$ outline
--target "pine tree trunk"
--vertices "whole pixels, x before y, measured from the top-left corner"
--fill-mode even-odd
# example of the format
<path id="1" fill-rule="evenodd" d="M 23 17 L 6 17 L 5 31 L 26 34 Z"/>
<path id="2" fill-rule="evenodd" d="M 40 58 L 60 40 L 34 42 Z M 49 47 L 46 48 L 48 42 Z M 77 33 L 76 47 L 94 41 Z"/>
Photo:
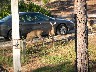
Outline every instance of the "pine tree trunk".
<path id="1" fill-rule="evenodd" d="M 76 28 L 76 35 L 77 33 L 76 38 L 76 56 L 77 62 L 76 60 L 77 64 L 77 72 L 88 72 L 89 71 L 88 66 L 88 33 L 87 24 L 87 20 L 86 5 L 86 0 L 75 0 L 74 4 L 75 4 L 74 6 L 75 8 L 74 7 L 75 11 L 74 11 L 77 17 L 76 18 L 77 23 Z"/>
<path id="2" fill-rule="evenodd" d="M 20 52 L 19 39 L 20 39 L 19 34 L 19 20 L 18 7 L 18 0 L 11 0 L 11 5 L 12 19 L 12 34 L 13 48 L 13 62 L 14 72 L 19 72 L 21 67 L 20 58 Z"/>

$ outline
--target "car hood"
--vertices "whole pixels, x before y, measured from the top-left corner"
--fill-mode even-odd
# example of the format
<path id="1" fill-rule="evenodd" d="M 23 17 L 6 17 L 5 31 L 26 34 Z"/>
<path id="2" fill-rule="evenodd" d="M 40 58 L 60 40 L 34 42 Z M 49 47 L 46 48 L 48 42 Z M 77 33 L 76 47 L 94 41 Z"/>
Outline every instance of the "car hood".
<path id="1" fill-rule="evenodd" d="M 67 23 L 65 22 L 70 23 L 75 23 L 73 21 L 65 19 L 57 18 L 51 18 L 58 22 L 62 22 Z"/>

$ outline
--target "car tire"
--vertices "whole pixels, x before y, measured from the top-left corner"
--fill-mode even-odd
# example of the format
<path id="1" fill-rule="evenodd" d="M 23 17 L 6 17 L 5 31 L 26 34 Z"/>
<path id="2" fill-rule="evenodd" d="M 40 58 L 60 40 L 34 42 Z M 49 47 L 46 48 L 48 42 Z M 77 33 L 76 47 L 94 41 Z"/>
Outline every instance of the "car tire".
<path id="1" fill-rule="evenodd" d="M 8 36 L 7 36 L 9 40 L 12 40 L 12 31 L 11 29 L 8 33 Z"/>
<path id="2" fill-rule="evenodd" d="M 8 35 L 3 38 L 7 41 L 8 39 L 8 41 L 11 40 L 12 40 L 12 30 L 11 30 L 6 34 Z"/>
<path id="3" fill-rule="evenodd" d="M 12 31 L 11 29 L 8 33 L 7 38 L 8 40 L 12 40 Z M 21 37 L 19 38 L 24 39 L 25 37 L 21 35 L 21 33 L 20 31 L 20 35 Z"/>
<path id="4" fill-rule="evenodd" d="M 62 35 L 67 34 L 68 28 L 63 24 L 62 24 L 58 26 L 57 29 L 57 33 L 58 35 Z"/>

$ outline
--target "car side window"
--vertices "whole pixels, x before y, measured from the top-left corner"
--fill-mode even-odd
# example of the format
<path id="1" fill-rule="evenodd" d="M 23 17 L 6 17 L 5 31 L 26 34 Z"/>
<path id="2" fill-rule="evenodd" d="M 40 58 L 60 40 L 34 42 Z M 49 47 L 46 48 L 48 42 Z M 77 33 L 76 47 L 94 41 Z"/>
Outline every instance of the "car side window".
<path id="1" fill-rule="evenodd" d="M 19 16 L 19 22 L 25 22 L 25 20 L 23 16 Z"/>
<path id="2" fill-rule="evenodd" d="M 28 22 L 41 21 L 48 21 L 49 19 L 50 18 L 42 14 L 38 13 L 35 14 L 26 14 L 19 16 L 20 23 L 21 22 Z"/>
<path id="3" fill-rule="evenodd" d="M 34 18 L 35 16 L 35 21 L 41 21 L 45 20 L 45 21 L 49 20 L 49 17 L 46 16 L 41 14 L 35 14 Z"/>
<path id="4" fill-rule="evenodd" d="M 49 21 L 49 17 L 46 16 L 42 14 L 39 14 L 39 15 L 42 19 L 47 21 L 48 19 Z"/>
<path id="5" fill-rule="evenodd" d="M 30 14 L 26 14 L 19 17 L 20 22 L 34 22 L 34 16 L 33 18 Z"/>

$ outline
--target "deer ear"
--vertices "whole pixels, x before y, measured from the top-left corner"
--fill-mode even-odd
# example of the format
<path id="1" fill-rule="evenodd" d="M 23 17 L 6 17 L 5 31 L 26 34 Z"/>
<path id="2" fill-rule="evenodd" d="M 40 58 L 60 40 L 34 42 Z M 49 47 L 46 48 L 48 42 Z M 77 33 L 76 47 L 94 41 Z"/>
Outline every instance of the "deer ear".
<path id="1" fill-rule="evenodd" d="M 52 22 L 49 23 L 52 24 Z"/>
<path id="2" fill-rule="evenodd" d="M 56 22 L 53 23 L 56 24 Z"/>

